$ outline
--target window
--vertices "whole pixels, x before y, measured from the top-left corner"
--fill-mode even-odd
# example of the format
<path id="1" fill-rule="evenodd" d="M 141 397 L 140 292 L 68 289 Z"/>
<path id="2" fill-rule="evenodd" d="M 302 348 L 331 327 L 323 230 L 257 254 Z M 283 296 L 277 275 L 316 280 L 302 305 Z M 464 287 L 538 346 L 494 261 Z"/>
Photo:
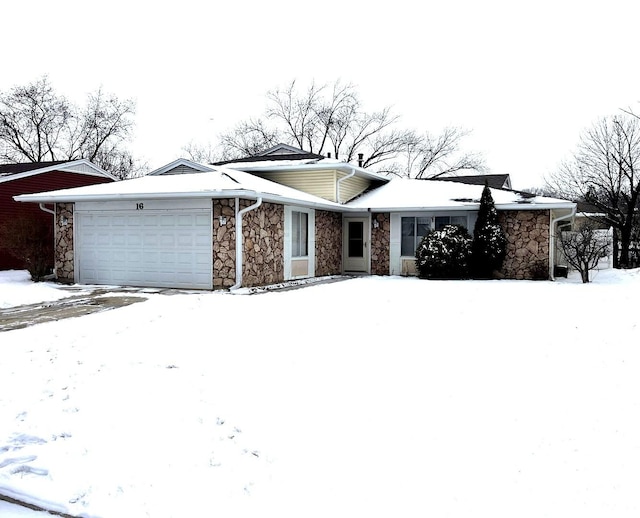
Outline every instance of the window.
<path id="1" fill-rule="evenodd" d="M 305 212 L 291 211 L 292 221 L 292 257 L 304 257 L 308 255 L 308 214 Z"/>
<path id="2" fill-rule="evenodd" d="M 442 230 L 445 226 L 450 224 L 453 225 L 460 225 L 467 228 L 467 216 L 435 216 L 435 230 Z"/>
<path id="3" fill-rule="evenodd" d="M 430 230 L 430 217 L 401 217 L 401 256 L 414 256 L 418 245 L 424 236 L 427 235 Z"/>

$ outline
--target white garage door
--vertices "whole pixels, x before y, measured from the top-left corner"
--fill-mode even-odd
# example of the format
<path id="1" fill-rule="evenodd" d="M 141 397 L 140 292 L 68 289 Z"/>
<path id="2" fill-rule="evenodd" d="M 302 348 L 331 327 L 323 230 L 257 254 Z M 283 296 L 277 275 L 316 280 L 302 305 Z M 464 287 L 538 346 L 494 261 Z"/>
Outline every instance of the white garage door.
<path id="1" fill-rule="evenodd" d="M 210 199 L 192 202 L 148 201 L 134 203 L 124 202 L 76 203 L 74 218 L 76 262 L 76 280 L 83 284 L 98 284 L 161 287 L 212 289 L 212 216 Z"/>

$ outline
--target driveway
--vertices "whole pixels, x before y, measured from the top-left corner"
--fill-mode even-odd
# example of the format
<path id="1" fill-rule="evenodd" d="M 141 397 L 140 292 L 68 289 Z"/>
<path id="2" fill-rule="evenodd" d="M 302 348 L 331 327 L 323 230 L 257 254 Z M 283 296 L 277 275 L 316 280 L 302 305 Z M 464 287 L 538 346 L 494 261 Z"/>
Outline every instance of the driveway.
<path id="1" fill-rule="evenodd" d="M 0 310 L 0 332 L 23 328 L 45 322 L 55 321 L 113 309 L 126 306 L 147 300 L 147 298 L 141 295 L 115 294 L 110 289 L 96 289 L 89 294 L 75 295 L 52 302 L 44 302 L 8 308 Z"/>

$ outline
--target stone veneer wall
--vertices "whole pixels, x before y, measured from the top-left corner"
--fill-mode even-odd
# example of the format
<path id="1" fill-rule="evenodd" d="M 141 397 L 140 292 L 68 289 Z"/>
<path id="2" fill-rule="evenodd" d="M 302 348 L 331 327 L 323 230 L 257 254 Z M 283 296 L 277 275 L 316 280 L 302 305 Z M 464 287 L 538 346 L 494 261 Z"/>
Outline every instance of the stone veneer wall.
<path id="1" fill-rule="evenodd" d="M 337 275 L 342 272 L 342 215 L 338 213 L 320 210 L 316 210 L 315 215 L 315 276 Z"/>
<path id="2" fill-rule="evenodd" d="M 376 275 L 389 275 L 390 269 L 390 213 L 374 213 L 372 217 L 371 242 L 371 274 Z M 378 228 L 373 224 L 374 220 L 378 222 Z"/>
<path id="3" fill-rule="evenodd" d="M 260 207 L 243 215 L 243 286 L 247 287 L 274 283 L 284 281 L 284 206 L 264 202 Z M 234 285 L 236 280 L 235 255 L 236 224 L 234 199 L 214 199 L 213 204 L 213 283 L 214 289 L 227 288 Z M 243 209 L 255 203 L 253 200 L 240 200 L 239 208 Z M 226 218 L 226 224 L 221 225 L 220 216 Z"/>
<path id="4" fill-rule="evenodd" d="M 284 281 L 284 206 L 271 203 L 263 203 L 260 207 L 247 213 L 243 217 L 244 254 L 243 255 L 243 286 L 256 286 L 280 282 Z M 256 202 L 251 200 L 240 200 L 240 210 Z"/>
<path id="5" fill-rule="evenodd" d="M 501 272 L 507 279 L 548 279 L 549 263 L 549 239 L 550 211 L 546 210 L 538 211 L 499 211 L 499 220 L 507 237 L 507 253 Z"/>
<path id="6" fill-rule="evenodd" d="M 213 285 L 214 289 L 226 288 L 235 285 L 235 199 L 213 199 Z M 220 223 L 220 217 L 226 218 L 225 224 Z"/>
<path id="7" fill-rule="evenodd" d="M 55 232 L 55 271 L 57 280 L 70 283 L 74 283 L 74 266 L 73 215 L 74 203 L 56 203 Z M 63 226 L 62 221 L 66 217 L 67 224 Z"/>

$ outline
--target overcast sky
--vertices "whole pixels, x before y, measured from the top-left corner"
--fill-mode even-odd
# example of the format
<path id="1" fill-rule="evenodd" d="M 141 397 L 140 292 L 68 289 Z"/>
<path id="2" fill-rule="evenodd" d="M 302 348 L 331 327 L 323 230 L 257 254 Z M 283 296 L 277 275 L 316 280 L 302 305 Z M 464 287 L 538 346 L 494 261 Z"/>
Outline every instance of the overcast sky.
<path id="1" fill-rule="evenodd" d="M 375 3 L 328 0 L 320 2 L 295 2 L 291 0 L 227 2 L 184 0 L 179 2 L 122 0 L 98 3 L 76 0 L 33 0 L 29 2 L 13 2 L 0 8 L 2 48 L 0 91 L 48 75 L 56 90 L 78 103 L 99 86 L 121 97 L 137 100 L 136 130 L 132 150 L 155 169 L 185 154 L 180 149 L 190 141 L 206 143 L 241 120 L 264 112 L 266 91 L 292 81 L 324 83 L 338 79 L 355 84 L 366 109 L 373 110 L 390 105 L 400 115 L 403 127 L 436 133 L 449 124 L 474 131 L 464 147 L 483 153 L 492 173 L 510 173 L 515 189 L 538 185 L 574 148 L 580 132 L 599 117 L 619 113 L 619 108 L 630 107 L 640 112 L 640 78 L 638 34 L 640 3 L 635 0 L 580 1 L 568 0 L 525 2 L 489 0 L 396 1 Z"/>

